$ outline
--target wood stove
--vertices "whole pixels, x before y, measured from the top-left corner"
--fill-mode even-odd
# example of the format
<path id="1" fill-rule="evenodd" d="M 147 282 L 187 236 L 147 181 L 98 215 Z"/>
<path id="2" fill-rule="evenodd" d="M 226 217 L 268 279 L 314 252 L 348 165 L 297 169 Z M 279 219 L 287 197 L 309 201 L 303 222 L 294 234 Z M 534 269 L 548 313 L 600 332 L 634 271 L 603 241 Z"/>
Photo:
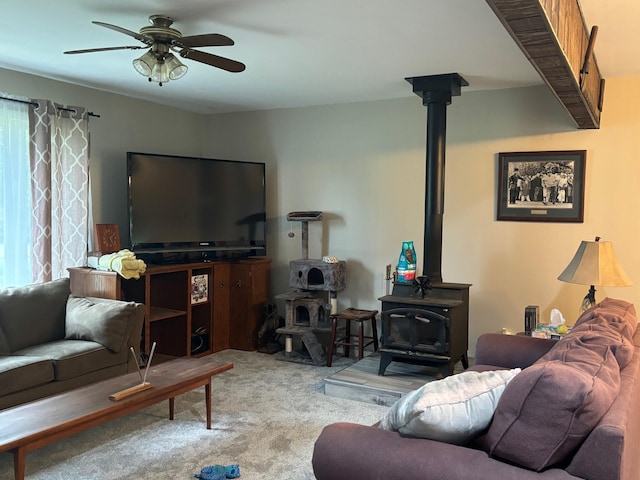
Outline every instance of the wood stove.
<path id="1" fill-rule="evenodd" d="M 379 350 L 381 357 L 378 375 L 383 375 L 390 362 L 394 360 L 431 365 L 437 368 L 443 376 L 450 375 L 456 363 L 462 360 L 463 367 L 467 369 L 469 293 L 469 284 L 443 283 L 441 271 L 445 157 L 446 123 L 446 108 L 454 95 L 460 95 L 461 87 L 469 84 L 460 75 L 454 73 L 439 75 L 407 78 L 415 93 L 423 99 L 423 103 L 427 108 L 427 132 L 424 227 L 424 247 L 422 276 L 411 284 L 394 283 L 392 294 L 380 298 L 382 305 L 382 336 Z"/>
<path id="2" fill-rule="evenodd" d="M 470 284 L 442 283 L 433 284 L 428 293 L 422 296 L 413 285 L 406 285 L 395 283 L 392 294 L 379 298 L 382 302 L 381 324 L 382 332 L 380 347 L 378 351 L 381 357 L 378 374 L 383 375 L 391 360 L 424 364 L 436 368 L 444 377 L 451 374 L 457 361 L 461 361 L 464 368 L 468 367 L 468 302 Z"/>

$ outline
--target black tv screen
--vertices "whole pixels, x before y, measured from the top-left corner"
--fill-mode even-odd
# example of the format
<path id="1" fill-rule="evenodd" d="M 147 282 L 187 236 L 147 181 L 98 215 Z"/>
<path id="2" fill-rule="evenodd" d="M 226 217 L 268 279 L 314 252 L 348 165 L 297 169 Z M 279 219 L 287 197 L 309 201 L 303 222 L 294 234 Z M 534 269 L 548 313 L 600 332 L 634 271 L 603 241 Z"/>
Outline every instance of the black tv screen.
<path id="1" fill-rule="evenodd" d="M 266 254 L 266 210 L 265 163 L 127 152 L 130 239 L 132 250 L 137 253 L 166 253 L 195 252 L 194 259 L 217 257 L 216 252 L 242 252 L 253 255 Z"/>

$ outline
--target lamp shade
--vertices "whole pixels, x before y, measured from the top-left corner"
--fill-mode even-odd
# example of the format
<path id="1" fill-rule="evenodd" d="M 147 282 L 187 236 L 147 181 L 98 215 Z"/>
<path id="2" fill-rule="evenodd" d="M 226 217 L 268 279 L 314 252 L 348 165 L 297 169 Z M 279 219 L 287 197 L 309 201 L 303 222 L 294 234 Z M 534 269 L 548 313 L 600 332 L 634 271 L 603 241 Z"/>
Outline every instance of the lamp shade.
<path id="1" fill-rule="evenodd" d="M 180 62 L 173 54 L 169 53 L 165 59 L 165 63 L 169 71 L 169 78 L 172 80 L 176 80 L 180 78 L 186 74 L 188 69 L 185 65 Z"/>
<path id="2" fill-rule="evenodd" d="M 164 61 L 158 61 L 153 67 L 150 78 L 151 81 L 157 82 L 161 85 L 169 81 L 169 69 Z"/>
<path id="3" fill-rule="evenodd" d="M 565 282 L 578 284 L 600 286 L 629 286 L 633 284 L 631 280 L 620 265 L 614 253 L 612 242 L 596 240 L 592 242 L 586 241 L 582 241 L 576 253 L 570 263 L 560 275 L 557 279 Z"/>
<path id="4" fill-rule="evenodd" d="M 145 54 L 138 58 L 132 61 L 133 65 L 137 72 L 146 77 L 151 76 L 152 70 L 156 62 L 156 58 L 151 49 L 145 53 Z"/>

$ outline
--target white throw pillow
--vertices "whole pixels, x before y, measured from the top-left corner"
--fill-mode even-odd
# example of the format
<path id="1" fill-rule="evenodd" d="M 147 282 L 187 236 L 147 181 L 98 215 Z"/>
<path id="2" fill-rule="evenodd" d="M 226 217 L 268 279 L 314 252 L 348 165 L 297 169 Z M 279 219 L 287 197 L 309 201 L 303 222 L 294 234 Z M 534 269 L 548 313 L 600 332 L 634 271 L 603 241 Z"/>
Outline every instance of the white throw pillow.
<path id="1" fill-rule="evenodd" d="M 379 425 L 381 429 L 396 431 L 408 436 L 424 438 L 455 444 L 464 444 L 483 432 L 489 425 L 501 395 L 508 382 L 522 370 L 517 368 L 510 370 L 501 370 L 480 372 L 468 371 L 439 380 L 430 382 L 400 398 L 390 409 Z"/>

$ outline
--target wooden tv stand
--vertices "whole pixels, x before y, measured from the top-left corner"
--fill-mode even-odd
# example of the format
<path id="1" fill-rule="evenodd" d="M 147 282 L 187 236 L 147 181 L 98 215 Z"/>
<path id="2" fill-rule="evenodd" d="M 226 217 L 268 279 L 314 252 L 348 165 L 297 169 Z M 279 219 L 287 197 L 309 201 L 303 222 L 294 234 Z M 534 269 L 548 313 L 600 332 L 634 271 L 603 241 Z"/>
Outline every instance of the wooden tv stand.
<path id="1" fill-rule="evenodd" d="M 270 259 L 262 257 L 252 257 L 244 260 L 203 262 L 166 265 L 150 265 L 139 280 L 126 280 L 115 272 L 97 270 L 86 267 L 69 268 L 71 293 L 77 296 L 92 296 L 145 303 L 145 317 L 141 349 L 149 354 L 153 341 L 157 342 L 156 353 L 177 357 L 201 356 L 226 349 L 256 350 L 257 333 L 264 315 L 264 304 L 269 301 L 269 279 Z M 207 285 L 206 293 L 197 294 L 195 284 L 202 285 L 204 277 Z"/>

